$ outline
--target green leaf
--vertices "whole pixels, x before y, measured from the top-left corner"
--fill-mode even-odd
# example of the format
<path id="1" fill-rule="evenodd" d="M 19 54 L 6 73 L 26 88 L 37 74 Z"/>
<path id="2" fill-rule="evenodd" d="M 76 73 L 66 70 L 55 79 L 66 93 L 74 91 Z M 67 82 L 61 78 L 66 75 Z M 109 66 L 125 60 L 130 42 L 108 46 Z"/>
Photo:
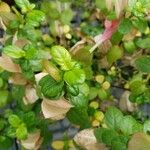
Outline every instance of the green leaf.
<path id="1" fill-rule="evenodd" d="M 15 128 L 11 126 L 7 129 L 6 135 L 11 138 L 15 138 L 16 136 L 16 128 Z"/>
<path id="2" fill-rule="evenodd" d="M 44 96 L 51 99 L 58 97 L 62 94 L 64 84 L 61 80 L 61 82 L 58 82 L 51 77 L 50 75 L 47 75 L 45 76 L 40 80 L 39 85 L 41 86 L 41 90 Z"/>
<path id="3" fill-rule="evenodd" d="M 8 121 L 9 122 L 11 126 L 16 128 L 20 125 L 21 121 L 20 118 L 16 115 L 13 114 L 9 116 Z"/>
<path id="4" fill-rule="evenodd" d="M 120 130 L 126 135 L 130 135 L 136 132 L 142 131 L 142 126 L 131 116 L 127 116 L 123 117 L 120 123 Z"/>
<path id="5" fill-rule="evenodd" d="M 106 128 L 105 128 L 98 128 L 94 130 L 94 134 L 98 142 L 101 143 L 103 142 L 102 137 L 102 136 L 106 129 L 107 130 Z"/>
<path id="6" fill-rule="evenodd" d="M 17 139 L 21 140 L 25 140 L 27 138 L 28 134 L 27 129 L 25 125 L 26 124 L 22 124 L 17 128 L 16 133 L 16 135 Z"/>
<path id="7" fill-rule="evenodd" d="M 79 108 L 73 107 L 75 108 L 71 108 L 67 114 L 67 117 L 71 123 L 75 124 L 80 126 L 81 129 L 89 128 L 91 125 L 90 126 L 90 121 L 87 113 L 87 109 L 85 108 Z"/>
<path id="8" fill-rule="evenodd" d="M 144 123 L 144 127 L 143 128 L 145 133 L 148 132 L 150 132 L 150 118 L 148 121 L 147 119 Z"/>
<path id="9" fill-rule="evenodd" d="M 15 2 L 17 5 L 17 6 L 21 8 L 28 7 L 30 4 L 29 0 L 15 0 Z"/>
<path id="10" fill-rule="evenodd" d="M 0 149 L 4 150 L 8 150 L 11 149 L 13 144 L 14 144 L 12 139 L 9 138 L 5 136 L 2 136 L 0 135 Z M 2 138 L 4 140 L 1 141 Z"/>
<path id="11" fill-rule="evenodd" d="M 45 15 L 42 11 L 38 10 L 34 10 L 30 12 L 29 12 L 26 17 L 27 26 L 28 25 L 35 27 L 38 27 L 43 20 L 44 22 L 45 16 Z"/>
<path id="12" fill-rule="evenodd" d="M 107 130 L 103 131 L 102 136 L 102 142 L 106 144 L 107 146 L 111 146 L 112 140 L 117 138 L 118 135 L 116 131 L 109 129 L 105 129 Z"/>
<path id="13" fill-rule="evenodd" d="M 150 49 L 150 38 L 148 37 L 144 38 L 140 38 L 136 41 L 136 45 L 141 48 L 146 49 Z"/>
<path id="14" fill-rule="evenodd" d="M 130 87 L 130 89 L 132 93 L 133 94 L 138 95 L 142 93 L 146 90 L 146 88 L 145 83 L 144 85 L 141 77 L 137 78 L 139 77 L 135 77 L 130 81 L 130 85 L 129 83 Z"/>
<path id="15" fill-rule="evenodd" d="M 29 130 L 31 131 L 33 126 L 37 124 L 37 122 L 36 117 L 34 112 L 30 111 L 30 112 L 25 113 L 23 117 L 23 121 L 26 125 Z"/>
<path id="16" fill-rule="evenodd" d="M 123 34 L 126 34 L 130 32 L 132 28 L 132 23 L 130 19 L 124 18 L 126 19 L 123 19 L 119 25 L 118 31 Z"/>
<path id="17" fill-rule="evenodd" d="M 95 3 L 96 7 L 100 9 L 101 10 L 106 10 L 106 2 L 104 1 L 95 0 Z"/>
<path id="18" fill-rule="evenodd" d="M 115 130 L 104 128 L 97 128 L 99 129 L 95 129 L 94 132 L 96 138 L 99 143 L 104 143 L 108 146 L 111 147 L 112 142 L 113 140 L 118 138 L 119 135 L 118 134 Z"/>
<path id="19" fill-rule="evenodd" d="M 15 2 L 19 8 L 21 8 L 22 13 L 27 13 L 27 12 L 32 10 L 35 6 L 35 4 L 30 4 L 29 0 L 15 0 Z"/>
<path id="20" fill-rule="evenodd" d="M 138 70 L 146 73 L 150 73 L 150 56 L 143 56 L 141 57 L 136 59 L 135 62 L 136 67 Z"/>
<path id="21" fill-rule="evenodd" d="M 97 90 L 98 97 L 102 100 L 106 100 L 108 97 L 107 91 L 105 89 L 101 88 Z"/>
<path id="22" fill-rule="evenodd" d="M 136 19 L 132 21 L 133 25 L 141 32 L 142 32 L 143 34 L 148 26 L 147 21 L 143 19 Z"/>
<path id="23" fill-rule="evenodd" d="M 78 84 L 82 84 L 85 80 L 85 74 L 83 70 L 78 68 L 75 68 L 75 69 L 65 72 L 64 77 L 65 82 L 70 85 Z"/>
<path id="24" fill-rule="evenodd" d="M 113 46 L 109 51 L 107 54 L 107 59 L 110 64 L 111 64 L 122 57 L 123 53 L 122 47 L 121 49 L 119 46 Z"/>
<path id="25" fill-rule="evenodd" d="M 112 143 L 111 149 L 114 150 L 127 150 L 127 147 L 125 143 L 118 141 L 113 140 Z"/>
<path id="26" fill-rule="evenodd" d="M 1 118 L 0 119 L 0 131 L 4 128 L 5 124 L 5 120 Z"/>
<path id="27" fill-rule="evenodd" d="M 61 65 L 62 70 L 69 70 L 73 68 L 75 64 L 76 63 L 72 61 L 71 58 L 70 54 L 69 53 L 64 47 L 60 46 L 54 46 L 52 47 L 50 52 L 53 59 L 60 67 Z"/>
<path id="28" fill-rule="evenodd" d="M 62 12 L 60 18 L 61 16 L 60 20 L 61 20 L 63 24 L 68 24 L 68 26 L 73 18 L 74 14 L 74 12 L 70 9 L 66 9 L 68 10 L 65 10 Z"/>
<path id="29" fill-rule="evenodd" d="M 15 46 L 10 45 L 5 47 L 4 46 L 3 52 L 8 56 L 14 58 L 20 58 L 25 56 L 25 51 L 24 51 L 21 49 Z"/>
<path id="30" fill-rule="evenodd" d="M 86 96 L 90 95 L 89 94 L 89 87 L 84 81 L 84 83 L 79 85 L 79 91 L 85 95 Z"/>
<path id="31" fill-rule="evenodd" d="M 98 88 L 94 87 L 90 87 L 89 92 L 89 99 L 92 100 L 95 98 L 96 98 L 96 97 L 98 93 Z"/>
<path id="32" fill-rule="evenodd" d="M 74 86 L 67 85 L 67 89 L 68 93 L 72 95 L 73 96 L 77 96 L 79 93 L 79 87 L 76 85 L 72 85 Z"/>
<path id="33" fill-rule="evenodd" d="M 86 107 L 88 103 L 88 99 L 87 98 L 84 94 L 80 93 L 76 96 L 72 96 L 71 94 L 70 99 L 71 103 L 76 107 Z"/>
<path id="34" fill-rule="evenodd" d="M 8 96 L 9 94 L 7 90 L 1 90 L 0 93 L 0 108 L 4 107 L 4 105 L 5 107 L 8 101 Z"/>
<path id="35" fill-rule="evenodd" d="M 114 129 L 119 129 L 120 128 L 120 124 L 122 120 L 123 116 L 123 113 L 122 115 L 121 111 L 114 107 L 109 107 L 105 114 L 105 119 L 104 117 L 105 122 L 109 128 Z"/>

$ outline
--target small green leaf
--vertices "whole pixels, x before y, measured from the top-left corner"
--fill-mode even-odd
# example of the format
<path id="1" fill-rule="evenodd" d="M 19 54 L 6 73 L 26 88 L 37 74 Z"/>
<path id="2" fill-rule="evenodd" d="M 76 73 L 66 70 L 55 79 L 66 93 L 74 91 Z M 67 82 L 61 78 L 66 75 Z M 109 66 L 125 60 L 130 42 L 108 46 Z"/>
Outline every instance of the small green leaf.
<path id="1" fill-rule="evenodd" d="M 143 19 L 136 19 L 132 21 L 133 25 L 141 32 L 142 32 L 143 34 L 148 26 L 147 21 Z"/>
<path id="2" fill-rule="evenodd" d="M 148 37 L 144 38 L 140 38 L 136 41 L 136 45 L 141 48 L 146 49 L 150 49 L 150 38 Z"/>
<path id="3" fill-rule="evenodd" d="M 7 90 L 1 90 L 0 93 L 0 108 L 4 107 L 4 105 L 5 107 L 8 101 L 8 96 L 9 94 Z"/>
<path id="4" fill-rule="evenodd" d="M 61 46 L 53 46 L 51 49 L 50 54 L 51 54 L 54 61 L 60 66 L 61 66 L 62 70 L 69 70 L 73 68 L 75 64 L 76 63 L 71 60 L 71 56 L 67 50 L 63 47 Z"/>
<path id="5" fill-rule="evenodd" d="M 7 129 L 7 136 L 11 138 L 15 138 L 16 136 L 16 128 L 15 128 L 11 126 Z"/>
<path id="6" fill-rule="evenodd" d="M 94 130 L 94 134 L 98 142 L 101 143 L 103 142 L 102 137 L 102 136 L 105 131 L 106 130 L 108 129 L 102 128 L 98 128 Z"/>
<path id="7" fill-rule="evenodd" d="M 150 73 L 150 56 L 143 56 L 139 58 L 138 58 L 135 60 L 135 64 L 138 70 L 146 73 Z"/>
<path id="8" fill-rule="evenodd" d="M 3 150 L 7 150 L 11 149 L 14 143 L 13 140 L 6 136 L 1 136 L 0 134 L 0 149 Z"/>
<path id="9" fill-rule="evenodd" d="M 103 144 L 104 142 L 107 146 L 111 146 L 111 144 L 112 140 L 117 138 L 118 135 L 116 131 L 110 129 L 106 129 L 102 134 L 102 138 Z"/>
<path id="10" fill-rule="evenodd" d="M 112 141 L 112 147 L 111 145 L 112 150 L 127 150 L 127 147 L 125 143 L 118 141 L 114 141 L 116 140 Z"/>
<path id="11" fill-rule="evenodd" d="M 10 57 L 15 58 L 20 58 L 25 56 L 25 51 L 24 51 L 21 49 L 15 46 L 10 45 L 5 47 L 4 46 L 3 52 Z"/>
<path id="12" fill-rule="evenodd" d="M 113 46 L 109 51 L 107 54 L 107 59 L 110 64 L 111 64 L 122 57 L 123 53 L 122 47 L 121 49 L 119 46 Z"/>
<path id="13" fill-rule="evenodd" d="M 118 31 L 123 34 L 126 34 L 130 32 L 132 28 L 132 23 L 130 19 L 124 18 L 126 19 L 123 19 L 119 25 Z"/>
<path id="14" fill-rule="evenodd" d="M 70 85 L 78 84 L 82 84 L 85 80 L 85 74 L 83 70 L 78 68 L 75 68 L 75 69 L 65 72 L 64 77 L 65 82 Z"/>
<path id="15" fill-rule="evenodd" d="M 23 8 L 29 6 L 30 4 L 29 0 L 15 0 L 15 4 L 16 3 L 18 7 Z"/>
<path id="16" fill-rule="evenodd" d="M 21 121 L 20 118 L 16 115 L 13 114 L 9 116 L 8 121 L 9 122 L 11 126 L 16 128 L 20 125 Z"/>
<path id="17" fill-rule="evenodd" d="M 27 138 L 28 134 L 27 129 L 25 125 L 26 124 L 22 124 L 17 128 L 16 133 L 16 135 L 17 139 L 21 140 L 25 140 Z"/>
<path id="18" fill-rule="evenodd" d="M 27 26 L 28 25 L 35 27 L 38 27 L 43 20 L 44 22 L 45 16 L 45 15 L 42 11 L 38 10 L 34 10 L 30 12 L 29 12 L 26 17 Z"/>
<path id="19" fill-rule="evenodd" d="M 142 128 L 140 124 L 131 116 L 127 116 L 123 117 L 120 123 L 120 128 L 122 132 L 126 135 L 130 135 L 134 133 L 142 130 Z"/>
<path id="20" fill-rule="evenodd" d="M 70 99 L 70 100 L 73 105 L 77 107 L 86 107 L 88 103 L 88 99 L 87 98 L 84 94 L 80 93 L 76 96 L 72 96 L 71 94 Z"/>
<path id="21" fill-rule="evenodd" d="M 72 85 L 74 86 L 67 85 L 67 89 L 68 93 L 74 96 L 77 96 L 79 93 L 79 87 L 76 85 Z"/>
<path id="22" fill-rule="evenodd" d="M 60 20 L 61 20 L 63 24 L 68 24 L 68 26 L 73 18 L 74 14 L 74 13 L 71 9 L 67 9 L 62 12 L 60 18 L 61 16 Z"/>
<path id="23" fill-rule="evenodd" d="M 41 86 L 41 90 L 44 96 L 49 98 L 52 99 L 58 97 L 62 94 L 63 88 L 64 83 L 62 82 L 58 82 L 55 80 L 49 75 L 48 75 L 46 76 L 45 76 L 40 80 L 39 85 Z"/>
<path id="24" fill-rule="evenodd" d="M 144 123 L 144 127 L 143 128 L 145 133 L 148 132 L 150 132 L 150 118 L 148 121 L 147 119 Z"/>
<path id="25" fill-rule="evenodd" d="M 4 128 L 5 124 L 5 120 L 1 118 L 0 119 L 0 131 Z"/>
<path id="26" fill-rule="evenodd" d="M 29 1 L 30 0 L 15 0 L 16 5 L 20 8 L 21 8 L 22 13 L 27 13 L 27 12 L 32 10 L 35 6 L 36 5 L 31 3 L 31 5 Z"/>
<path id="27" fill-rule="evenodd" d="M 75 108 L 71 108 L 67 114 L 67 117 L 71 123 L 75 124 L 80 126 L 81 129 L 88 128 L 90 127 L 90 121 L 88 116 L 87 109 L 85 108 L 79 108 L 73 107 Z"/>
<path id="28" fill-rule="evenodd" d="M 122 120 L 123 116 L 123 113 L 122 115 L 121 111 L 114 107 L 109 107 L 105 114 L 105 119 L 104 117 L 105 122 L 109 128 L 114 129 L 119 129 L 120 128 L 120 124 Z"/>

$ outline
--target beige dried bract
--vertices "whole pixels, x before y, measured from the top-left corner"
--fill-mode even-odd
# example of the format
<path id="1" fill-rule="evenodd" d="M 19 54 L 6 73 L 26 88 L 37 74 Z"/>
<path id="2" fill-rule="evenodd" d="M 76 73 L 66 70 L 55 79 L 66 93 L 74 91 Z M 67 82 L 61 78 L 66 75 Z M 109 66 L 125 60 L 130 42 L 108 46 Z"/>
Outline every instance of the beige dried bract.
<path id="1" fill-rule="evenodd" d="M 108 150 L 108 148 L 102 143 L 97 143 L 97 141 L 94 134 L 94 130 L 92 129 L 85 129 L 81 131 L 75 135 L 74 140 L 78 145 L 87 150 Z"/>
<path id="2" fill-rule="evenodd" d="M 134 134 L 129 142 L 128 146 L 128 150 L 150 150 L 150 136 L 149 135 L 145 133 L 139 132 L 140 133 L 136 133 Z"/>
<path id="3" fill-rule="evenodd" d="M 31 85 L 27 85 L 25 89 L 25 95 L 23 99 L 23 100 L 26 105 L 35 103 L 38 99 L 39 98 L 36 92 L 36 89 Z"/>
<path id="4" fill-rule="evenodd" d="M 18 73 L 14 73 L 9 79 L 9 83 L 10 83 L 18 85 L 26 85 L 27 84 L 27 80 L 24 78 L 22 74 Z"/>
<path id="5" fill-rule="evenodd" d="M 7 71 L 12 72 L 21 73 L 21 69 L 19 65 L 14 63 L 11 58 L 10 58 L 7 56 L 3 54 L 0 58 L 0 67 Z"/>
<path id="6" fill-rule="evenodd" d="M 42 112 L 44 116 L 46 119 L 59 120 L 64 118 L 66 113 L 68 112 L 71 107 L 73 107 L 68 101 L 63 98 L 57 99 L 59 100 L 51 100 L 44 98 L 41 105 L 42 109 Z"/>
<path id="7" fill-rule="evenodd" d="M 29 134 L 27 139 L 25 140 L 21 140 L 21 144 L 25 149 L 30 150 L 38 150 L 40 146 L 42 143 L 43 139 L 40 134 L 40 131 L 37 131 L 37 132 Z"/>

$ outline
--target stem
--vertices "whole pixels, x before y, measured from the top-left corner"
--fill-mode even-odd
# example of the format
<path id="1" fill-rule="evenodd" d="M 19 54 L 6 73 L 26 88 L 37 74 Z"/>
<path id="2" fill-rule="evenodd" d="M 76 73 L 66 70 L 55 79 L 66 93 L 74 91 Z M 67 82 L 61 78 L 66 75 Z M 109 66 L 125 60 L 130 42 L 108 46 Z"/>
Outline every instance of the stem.
<path id="1" fill-rule="evenodd" d="M 102 39 L 101 41 L 100 41 L 97 43 L 89 50 L 91 54 L 98 46 L 100 46 L 103 41 Z"/>
<path id="2" fill-rule="evenodd" d="M 17 142 L 17 139 L 15 137 L 15 146 L 16 150 L 20 150 L 19 149 Z"/>
<path id="3" fill-rule="evenodd" d="M 14 6 L 12 6 L 12 9 L 18 17 L 21 22 L 24 23 L 24 20 L 22 16 Z"/>

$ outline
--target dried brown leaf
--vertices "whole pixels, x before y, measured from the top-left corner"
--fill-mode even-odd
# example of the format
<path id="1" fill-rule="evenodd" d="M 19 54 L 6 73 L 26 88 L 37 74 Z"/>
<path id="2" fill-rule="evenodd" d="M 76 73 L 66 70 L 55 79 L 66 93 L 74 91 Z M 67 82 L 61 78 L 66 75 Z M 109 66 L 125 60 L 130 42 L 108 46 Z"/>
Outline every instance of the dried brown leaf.
<path id="1" fill-rule="evenodd" d="M 27 80 L 24 78 L 22 74 L 18 73 L 15 73 L 9 78 L 9 82 L 13 84 L 20 85 L 26 85 L 27 84 Z"/>
<path id="2" fill-rule="evenodd" d="M 150 150 L 150 136 L 149 135 L 145 133 L 139 133 L 141 132 L 137 133 L 134 134 L 129 142 L 128 146 L 128 150 Z"/>
<path id="3" fill-rule="evenodd" d="M 119 102 L 119 106 L 122 111 L 127 111 L 132 112 L 136 110 L 137 108 L 136 104 L 135 104 L 131 102 L 130 102 L 129 98 L 130 92 L 129 91 L 125 91 L 122 95 Z"/>
<path id="4" fill-rule="evenodd" d="M 106 0 L 106 6 L 108 10 L 112 10 L 113 8 L 113 0 Z"/>
<path id="5" fill-rule="evenodd" d="M 75 135 L 74 140 L 78 145 L 87 150 L 108 150 L 108 149 L 105 145 L 101 143 L 97 143 L 97 141 L 94 134 L 94 130 L 92 129 L 85 129 L 81 131 Z"/>
<path id="6" fill-rule="evenodd" d="M 35 79 L 37 83 L 45 76 L 49 74 L 46 72 L 41 72 L 37 74 L 35 74 Z"/>
<path id="7" fill-rule="evenodd" d="M 11 10 L 8 4 L 4 2 L 0 2 L 0 12 L 7 12 L 7 13 L 11 11 Z"/>
<path id="8" fill-rule="evenodd" d="M 43 66 L 46 71 L 57 81 L 60 81 L 61 79 L 60 73 L 58 68 L 53 64 L 47 60 L 44 60 L 43 62 Z"/>
<path id="9" fill-rule="evenodd" d="M 122 13 L 126 6 L 127 6 L 128 0 L 116 0 L 115 3 L 115 11 L 118 18 L 120 17 Z"/>
<path id="10" fill-rule="evenodd" d="M 28 150 L 38 150 L 40 146 L 41 145 L 43 140 L 40 134 L 40 131 L 39 130 L 34 133 L 29 134 L 26 140 L 22 140 L 21 143 L 22 146 Z"/>
<path id="11" fill-rule="evenodd" d="M 21 69 L 19 65 L 14 63 L 12 60 L 12 59 L 5 55 L 4 55 L 0 57 L 0 67 L 7 71 L 12 72 L 21 73 Z"/>
<path id="12" fill-rule="evenodd" d="M 44 116 L 47 120 L 47 118 L 54 120 L 59 120 L 64 118 L 66 113 L 68 112 L 71 107 L 73 107 L 68 101 L 63 98 L 61 98 L 57 100 L 51 100 L 44 98 L 41 105 L 42 109 L 42 112 Z"/>
<path id="13" fill-rule="evenodd" d="M 27 85 L 25 89 L 25 98 L 24 96 L 23 100 L 26 105 L 28 104 L 32 104 L 35 103 L 38 99 L 39 98 L 36 92 L 36 89 L 31 85 Z"/>

